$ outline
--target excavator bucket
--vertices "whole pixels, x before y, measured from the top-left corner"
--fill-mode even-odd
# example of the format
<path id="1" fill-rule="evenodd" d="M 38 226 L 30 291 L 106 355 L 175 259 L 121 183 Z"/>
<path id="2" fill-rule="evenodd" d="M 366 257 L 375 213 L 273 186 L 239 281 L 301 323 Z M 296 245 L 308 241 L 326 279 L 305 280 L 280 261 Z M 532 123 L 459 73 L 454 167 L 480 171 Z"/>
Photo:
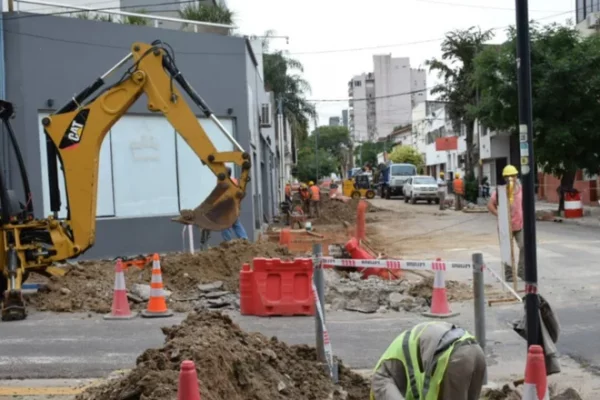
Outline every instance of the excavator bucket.
<path id="1" fill-rule="evenodd" d="M 239 217 L 240 209 L 240 199 L 236 197 L 237 189 L 227 182 L 219 182 L 215 188 L 205 200 L 205 201 L 193 210 L 181 210 L 181 216 L 173 220 L 185 224 L 192 224 L 209 231 L 219 231 L 227 229 L 231 227 Z"/>

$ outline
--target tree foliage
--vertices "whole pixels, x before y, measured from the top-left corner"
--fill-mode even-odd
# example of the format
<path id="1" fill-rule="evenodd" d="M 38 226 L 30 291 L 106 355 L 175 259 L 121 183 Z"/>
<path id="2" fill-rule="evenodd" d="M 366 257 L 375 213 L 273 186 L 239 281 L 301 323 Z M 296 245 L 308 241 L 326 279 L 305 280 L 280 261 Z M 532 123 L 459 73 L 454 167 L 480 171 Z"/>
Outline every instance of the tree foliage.
<path id="1" fill-rule="evenodd" d="M 307 143 L 298 150 L 298 160 L 296 168 L 297 173 L 296 178 L 303 182 L 307 182 L 311 180 L 317 182 L 317 165 L 319 177 L 327 176 L 337 171 L 338 160 L 331 154 L 323 148 L 319 148 L 316 153 L 314 145 L 310 147 Z"/>
<path id="2" fill-rule="evenodd" d="M 431 94 L 439 94 L 439 100 L 448 102 L 447 111 L 456 131 L 459 132 L 464 123 L 466 130 L 466 144 L 465 169 L 468 175 L 473 176 L 474 167 L 478 159 L 478 150 L 474 143 L 474 125 L 475 119 L 470 110 L 477 102 L 477 89 L 472 83 L 472 75 L 475 68 L 475 58 L 484 48 L 484 44 L 493 37 L 492 30 L 482 31 L 478 28 L 472 27 L 465 30 L 457 30 L 447 33 L 441 46 L 442 54 L 441 60 L 434 58 L 425 62 L 429 67 L 430 71 L 436 71 L 438 75 L 443 81 L 432 89 Z"/>
<path id="3" fill-rule="evenodd" d="M 311 90 L 310 84 L 302 77 L 303 69 L 303 65 L 297 60 L 290 57 L 281 51 L 269 52 L 269 41 L 273 34 L 273 31 L 267 31 L 263 43 L 264 52 L 263 57 L 264 78 L 266 90 L 273 92 L 276 100 L 282 99 L 283 112 L 290 124 L 293 136 L 298 140 L 306 138 L 308 134 L 309 120 L 317 115 L 314 105 L 308 102 L 305 97 Z"/>
<path id="4" fill-rule="evenodd" d="M 425 163 L 422 154 L 415 148 L 411 146 L 398 146 L 389 154 L 388 158 L 394 163 L 407 163 L 414 164 L 418 170 L 422 169 Z"/>
<path id="5" fill-rule="evenodd" d="M 224 4 L 219 2 L 216 4 L 207 4 L 191 3 L 186 5 L 179 13 L 180 18 L 189 20 L 223 24 L 231 25 L 234 23 L 235 13 Z M 184 28 L 188 25 L 184 24 Z"/>
<path id="6" fill-rule="evenodd" d="M 374 166 L 378 164 L 377 159 L 378 154 L 390 149 L 391 146 L 385 142 L 364 142 L 354 148 L 355 163 L 359 168 L 367 164 Z"/>
<path id="7" fill-rule="evenodd" d="M 320 126 L 305 140 L 308 146 L 317 146 L 332 156 L 335 161 L 335 171 L 342 174 L 342 168 L 345 163 L 345 159 L 347 152 L 347 150 L 351 148 L 351 143 L 349 131 L 346 127 L 340 126 Z"/>
<path id="8" fill-rule="evenodd" d="M 584 168 L 597 173 L 600 165 L 600 75 L 597 70 L 600 63 L 600 36 L 582 39 L 574 28 L 553 24 L 542 27 L 534 23 L 531 27 L 531 44 L 534 144 L 536 162 L 547 172 L 563 178 L 562 186 L 572 187 L 576 170 Z M 508 32 L 509 39 L 506 43 L 487 49 L 477 57 L 473 82 L 480 88 L 481 100 L 478 107 L 473 107 L 474 114 L 490 129 L 510 132 L 516 135 L 518 126 L 518 110 L 516 58 L 516 31 L 512 27 Z"/>

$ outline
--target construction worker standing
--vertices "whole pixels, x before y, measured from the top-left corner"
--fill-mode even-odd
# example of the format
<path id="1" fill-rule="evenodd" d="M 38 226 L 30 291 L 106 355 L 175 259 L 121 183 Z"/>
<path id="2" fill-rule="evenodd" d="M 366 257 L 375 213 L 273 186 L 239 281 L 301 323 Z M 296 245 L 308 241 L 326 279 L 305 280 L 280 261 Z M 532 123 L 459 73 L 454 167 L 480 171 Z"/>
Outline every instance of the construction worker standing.
<path id="1" fill-rule="evenodd" d="M 233 230 L 238 239 L 243 239 L 248 240 L 247 234 L 243 226 L 238 218 L 234 223 L 232 227 L 228 229 L 222 230 L 221 234 L 224 241 L 231 241 L 232 237 L 231 231 Z M 235 185 L 239 185 L 237 179 L 231 176 L 232 172 L 231 168 L 227 168 L 227 172 L 228 176 L 232 181 Z"/>
<path id="2" fill-rule="evenodd" d="M 507 185 L 507 190 L 511 219 L 511 227 L 512 235 L 516 242 L 519 248 L 518 271 L 518 277 L 524 280 L 524 247 L 523 224 L 522 195 L 522 187 L 518 177 L 518 170 L 512 165 L 507 165 L 503 170 L 503 176 Z M 497 191 L 494 191 L 492 194 L 488 203 L 488 210 L 497 217 L 498 215 L 498 206 Z M 513 282 L 513 272 L 511 266 L 505 266 L 505 280 Z"/>
<path id="3" fill-rule="evenodd" d="M 300 189 L 300 194 L 302 203 L 303 211 L 307 216 L 310 212 L 310 199 L 311 195 L 307 185 L 303 183 L 302 182 Z"/>
<path id="4" fill-rule="evenodd" d="M 311 197 L 310 203 L 311 207 L 311 216 L 316 217 L 320 217 L 320 188 L 312 181 L 309 182 L 310 187 Z"/>
<path id="5" fill-rule="evenodd" d="M 445 175 L 443 171 L 439 172 L 439 177 L 437 181 L 438 187 L 438 191 L 439 209 L 444 211 L 445 207 L 445 201 L 447 189 L 447 184 L 445 180 L 444 179 Z"/>
<path id="6" fill-rule="evenodd" d="M 461 211 L 463 207 L 463 201 L 465 192 L 464 191 L 464 182 L 460 177 L 460 176 L 459 172 L 455 173 L 455 178 L 453 181 L 453 190 L 455 194 L 455 210 L 457 211 Z"/>
<path id="7" fill-rule="evenodd" d="M 426 322 L 417 325 L 411 329 L 400 334 L 387 349 L 377 364 L 372 379 L 370 400 L 479 400 L 486 371 L 486 362 L 484 353 L 473 336 L 465 330 L 447 322 Z"/>

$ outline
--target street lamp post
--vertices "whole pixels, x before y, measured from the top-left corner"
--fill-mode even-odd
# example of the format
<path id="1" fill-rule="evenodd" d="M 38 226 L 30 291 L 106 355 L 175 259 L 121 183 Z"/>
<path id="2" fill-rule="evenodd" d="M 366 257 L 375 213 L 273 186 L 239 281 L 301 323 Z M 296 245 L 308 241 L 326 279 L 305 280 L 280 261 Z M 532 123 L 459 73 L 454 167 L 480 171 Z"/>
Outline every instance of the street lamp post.
<path id="1" fill-rule="evenodd" d="M 541 345 L 539 331 L 539 300 L 537 292 L 537 266 L 534 187 L 534 176 L 536 172 L 533 145 L 532 87 L 531 80 L 531 67 L 528 4 L 528 0 L 516 0 L 517 54 L 519 117 L 520 161 L 522 178 L 524 230 L 525 271 L 525 285 L 526 293 L 525 298 L 527 318 L 526 322 L 528 347 L 532 345 Z"/>

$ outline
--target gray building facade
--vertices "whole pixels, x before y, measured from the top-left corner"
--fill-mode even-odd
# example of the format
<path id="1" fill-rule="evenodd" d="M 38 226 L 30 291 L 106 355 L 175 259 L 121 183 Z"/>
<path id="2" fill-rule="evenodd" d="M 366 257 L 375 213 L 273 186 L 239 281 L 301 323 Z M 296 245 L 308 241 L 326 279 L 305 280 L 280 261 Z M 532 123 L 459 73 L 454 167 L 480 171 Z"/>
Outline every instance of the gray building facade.
<path id="1" fill-rule="evenodd" d="M 586 19 L 587 16 L 592 13 L 600 12 L 600 0 L 575 0 L 576 10 L 576 25 Z"/>
<path id="2" fill-rule="evenodd" d="M 125 56 L 134 41 L 149 42 L 159 39 L 173 46 L 179 69 L 239 142 L 251 154 L 253 162 L 252 180 L 242 204 L 240 219 L 252 241 L 258 237 L 262 222 L 272 217 L 274 208 L 272 195 L 274 183 L 269 172 L 278 164 L 271 144 L 275 141 L 260 130 L 258 119 L 250 117 L 261 104 L 249 103 L 252 87 L 259 93 L 258 64 L 248 41 L 243 38 L 204 33 L 196 33 L 62 17 L 4 13 L 6 76 L 6 99 L 15 104 L 16 116 L 12 122 L 28 169 L 37 218 L 47 216 L 45 149 L 41 144 L 40 117 L 57 109 Z M 150 113 L 143 95 L 131 108 L 124 122 L 119 121 L 104 140 L 100 158 L 98 211 L 95 246 L 85 253 L 84 258 L 113 257 L 155 252 L 178 251 L 183 249 L 182 226 L 170 221 L 183 208 L 195 201 L 196 194 L 206 195 L 214 187 L 215 178 L 194 172 L 202 167 L 199 160 L 182 160 L 185 152 L 175 132 L 161 114 Z M 22 193 L 14 156 L 3 148 L 4 169 L 11 187 Z M 160 172 L 153 176 L 133 177 L 134 162 L 141 163 L 143 169 Z M 144 198 L 142 203 L 139 193 L 127 192 L 127 185 L 139 187 Z M 220 151 L 228 150 L 222 139 L 218 137 L 215 144 Z M 190 106 L 199 118 L 203 116 L 198 108 L 187 98 Z M 221 234 L 213 231 L 211 242 L 221 242 Z M 103 167 L 104 154 L 111 161 L 109 171 Z M 202 123 L 212 139 L 219 134 Z M 160 179 L 165 169 L 173 172 L 168 179 Z M 154 169 L 152 162 L 162 162 L 163 168 Z M 141 185 L 143 179 L 151 179 L 152 185 Z M 168 163 L 171 152 L 175 158 Z M 140 212 L 144 207 L 152 212 Z M 254 133 L 257 140 L 251 143 Z"/>

